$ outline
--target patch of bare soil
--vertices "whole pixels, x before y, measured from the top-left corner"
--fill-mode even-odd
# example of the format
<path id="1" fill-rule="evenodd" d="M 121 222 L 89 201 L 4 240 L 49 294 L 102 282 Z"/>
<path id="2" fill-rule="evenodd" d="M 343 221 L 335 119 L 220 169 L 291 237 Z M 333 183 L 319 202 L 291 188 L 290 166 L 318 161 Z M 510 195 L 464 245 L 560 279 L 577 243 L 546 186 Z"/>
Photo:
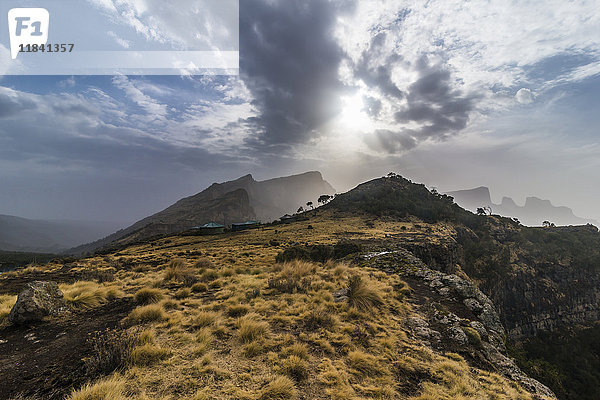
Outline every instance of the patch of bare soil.
<path id="1" fill-rule="evenodd" d="M 129 299 L 118 299 L 92 310 L 86 312 L 69 314 L 65 317 L 48 320 L 32 326 L 9 326 L 0 328 L 0 399 L 10 399 L 20 394 L 26 396 L 38 396 L 43 399 L 62 399 L 71 392 L 73 388 L 78 388 L 89 379 L 86 375 L 83 359 L 92 355 L 93 351 L 92 343 L 88 340 L 94 333 L 114 329 L 120 329 L 120 320 L 127 315 L 134 306 L 133 301 Z"/>

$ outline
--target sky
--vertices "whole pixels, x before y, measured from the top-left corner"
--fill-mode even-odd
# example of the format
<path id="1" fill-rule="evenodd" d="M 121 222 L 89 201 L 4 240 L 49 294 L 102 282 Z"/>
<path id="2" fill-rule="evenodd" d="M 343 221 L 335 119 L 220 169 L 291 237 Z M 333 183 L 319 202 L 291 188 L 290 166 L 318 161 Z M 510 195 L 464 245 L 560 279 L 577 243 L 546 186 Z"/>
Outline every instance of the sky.
<path id="1" fill-rule="evenodd" d="M 317 169 L 341 193 L 361 182 L 393 171 L 444 192 L 488 185 L 496 202 L 509 195 L 519 204 L 532 195 L 572 208 L 578 216 L 600 220 L 600 3 L 596 1 L 517 1 L 239 0 L 239 31 L 233 32 L 193 11 L 194 0 L 182 1 L 191 11 L 174 13 L 159 0 L 85 0 L 97 10 L 98 18 L 109 18 L 113 27 L 103 36 L 115 46 L 169 45 L 184 50 L 199 45 L 190 38 L 202 38 L 205 48 L 219 48 L 218 38 L 239 36 L 239 75 L 114 76 L 0 76 L 0 213 L 31 218 L 105 220 L 127 224 L 165 208 L 182 197 L 194 194 L 211 184 L 251 173 L 259 180 Z M 0 46 L 0 60 L 10 51 Z"/>

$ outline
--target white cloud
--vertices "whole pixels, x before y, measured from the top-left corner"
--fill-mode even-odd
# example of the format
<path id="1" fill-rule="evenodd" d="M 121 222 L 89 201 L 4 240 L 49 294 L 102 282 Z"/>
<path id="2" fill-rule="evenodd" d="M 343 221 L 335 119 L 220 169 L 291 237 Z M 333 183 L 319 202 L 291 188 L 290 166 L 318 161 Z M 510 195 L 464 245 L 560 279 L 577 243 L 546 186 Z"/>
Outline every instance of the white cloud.
<path id="1" fill-rule="evenodd" d="M 131 43 L 131 42 L 124 39 L 123 39 L 116 34 L 112 31 L 108 31 L 107 34 L 114 39 L 116 43 L 117 43 L 124 48 L 127 49 L 130 47 Z"/>
<path id="2" fill-rule="evenodd" d="M 517 91 L 515 98 L 519 104 L 529 104 L 533 102 L 535 97 L 531 90 L 526 88 L 522 88 Z"/>

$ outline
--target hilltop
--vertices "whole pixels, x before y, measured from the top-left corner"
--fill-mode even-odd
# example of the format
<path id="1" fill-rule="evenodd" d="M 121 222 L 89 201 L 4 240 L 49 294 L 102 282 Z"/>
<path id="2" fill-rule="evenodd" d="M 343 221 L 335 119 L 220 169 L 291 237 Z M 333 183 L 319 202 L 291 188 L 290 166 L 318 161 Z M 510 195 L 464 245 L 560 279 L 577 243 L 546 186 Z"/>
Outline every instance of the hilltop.
<path id="1" fill-rule="evenodd" d="M 364 183 L 317 209 L 302 213 L 302 220 L 262 225 L 259 229 L 208 236 L 176 235 L 125 245 L 118 251 L 67 262 L 56 261 L 0 276 L 4 315 L 15 300 L 14 295 L 31 280 L 57 280 L 72 309 L 69 314 L 31 327 L 0 327 L 3 339 L 0 373 L 7 378 L 0 392 L 34 394 L 60 399 L 77 389 L 71 400 L 109 391 L 111 398 L 256 399 L 367 399 L 376 398 L 427 399 L 449 398 L 530 399 L 555 398 L 548 385 L 562 398 L 594 399 L 596 394 L 595 350 L 581 345 L 582 338 L 593 338 L 600 305 L 597 299 L 600 234 L 594 226 L 542 228 L 525 227 L 506 217 L 476 215 L 457 206 L 449 196 L 431 192 L 425 187 L 394 174 Z M 570 362 L 554 356 L 537 340 L 561 332 L 546 342 L 570 352 Z M 109 329 L 111 342 L 87 340 L 96 331 Z M 60 360 L 44 358 L 38 354 L 61 354 Z M 584 331 L 564 331 L 577 325 L 588 328 Z M 108 364 L 101 354 L 112 354 Z M 55 379 L 49 387 L 45 376 Z"/>

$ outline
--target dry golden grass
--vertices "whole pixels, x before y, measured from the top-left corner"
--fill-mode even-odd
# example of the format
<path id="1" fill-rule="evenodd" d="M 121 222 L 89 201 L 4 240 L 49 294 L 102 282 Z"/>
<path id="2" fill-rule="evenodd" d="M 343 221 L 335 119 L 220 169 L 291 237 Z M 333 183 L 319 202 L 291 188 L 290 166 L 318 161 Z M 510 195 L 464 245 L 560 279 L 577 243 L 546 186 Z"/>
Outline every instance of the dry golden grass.
<path id="1" fill-rule="evenodd" d="M 398 290 L 410 290 L 397 275 L 385 275 L 370 268 L 331 261 L 324 265 L 308 262 L 275 263 L 275 257 L 282 247 L 264 246 L 274 239 L 282 243 L 310 242 L 317 244 L 334 244 L 340 239 L 360 239 L 381 238 L 386 233 L 399 232 L 401 226 L 406 225 L 404 232 L 418 234 L 430 229 L 437 235 L 451 235 L 443 225 L 414 224 L 375 220 L 367 226 L 361 215 L 340 218 L 323 211 L 309 222 L 315 228 L 307 232 L 306 221 L 246 232 L 211 236 L 163 238 L 152 244 L 139 244 L 120 251 L 120 256 L 92 257 L 86 261 L 83 269 L 120 263 L 132 265 L 115 272 L 114 286 L 132 294 L 148 289 L 163 293 L 162 300 L 141 300 L 126 321 L 135 324 L 153 323 L 140 332 L 138 326 L 129 328 L 139 334 L 129 367 L 120 378 L 109 378 L 84 388 L 86 393 L 106 397 L 77 397 L 70 400 L 115 398 L 150 399 L 270 400 L 303 398 L 349 400 L 402 398 L 395 390 L 397 379 L 412 379 L 416 376 L 424 377 L 415 390 L 413 399 L 531 399 L 527 392 L 510 380 L 469 366 L 459 355 L 439 355 L 405 334 L 404 321 L 413 311 Z M 303 291 L 284 292 L 267 288 L 274 277 L 311 282 Z M 333 302 L 332 292 L 348 286 L 348 277 L 361 277 L 352 294 L 350 304 Z"/>
<path id="2" fill-rule="evenodd" d="M 356 275 L 349 278 L 348 293 L 347 292 L 348 302 L 351 306 L 363 311 L 368 311 L 379 307 L 384 303 L 381 295 L 376 287 L 369 281 L 357 275 Z"/>
<path id="3" fill-rule="evenodd" d="M 161 306 L 156 304 L 152 304 L 136 308 L 132 311 L 127 318 L 129 322 L 134 323 L 147 323 L 161 321 L 167 319 L 167 315 Z"/>
<path id="4" fill-rule="evenodd" d="M 241 318 L 238 324 L 239 326 L 238 335 L 242 343 L 248 343 L 259 339 L 268 336 L 269 332 L 269 325 L 266 321 L 262 321 L 256 320 L 257 316 L 255 315 L 248 315 Z"/>
<path id="5" fill-rule="evenodd" d="M 260 395 L 259 400 L 293 400 L 298 398 L 298 392 L 295 386 L 293 381 L 286 377 L 278 377 L 270 382 Z"/>
<path id="6" fill-rule="evenodd" d="M 99 284 L 95 282 L 87 281 L 79 281 L 72 284 L 61 284 L 59 287 L 63 294 L 65 299 L 72 307 L 80 309 L 87 309 L 94 308 L 106 303 L 106 302 L 123 296 L 124 292 L 114 285 Z"/>
<path id="7" fill-rule="evenodd" d="M 0 295 L 0 323 L 2 323 L 8 316 L 17 299 L 17 296 L 13 295 Z"/>
<path id="8" fill-rule="evenodd" d="M 133 349 L 129 360 L 132 365 L 139 366 L 149 366 L 154 364 L 168 357 L 170 353 L 167 349 L 162 348 L 154 344 L 147 343 L 137 347 Z"/>
<path id="9" fill-rule="evenodd" d="M 124 393 L 125 391 L 125 380 L 121 378 L 113 377 L 101 380 L 96 383 L 89 383 L 87 384 L 79 390 L 73 392 L 68 398 L 68 400 L 126 400 L 127 398 Z"/>
<path id="10" fill-rule="evenodd" d="M 143 288 L 136 292 L 135 297 L 136 302 L 142 305 L 145 305 L 159 302 L 164 298 L 164 294 L 161 290 L 153 288 Z"/>
<path id="11" fill-rule="evenodd" d="M 169 262 L 164 272 L 164 281 L 175 281 L 182 282 L 186 279 L 194 275 L 194 271 L 189 267 L 184 259 L 179 258 L 175 258 Z"/>

